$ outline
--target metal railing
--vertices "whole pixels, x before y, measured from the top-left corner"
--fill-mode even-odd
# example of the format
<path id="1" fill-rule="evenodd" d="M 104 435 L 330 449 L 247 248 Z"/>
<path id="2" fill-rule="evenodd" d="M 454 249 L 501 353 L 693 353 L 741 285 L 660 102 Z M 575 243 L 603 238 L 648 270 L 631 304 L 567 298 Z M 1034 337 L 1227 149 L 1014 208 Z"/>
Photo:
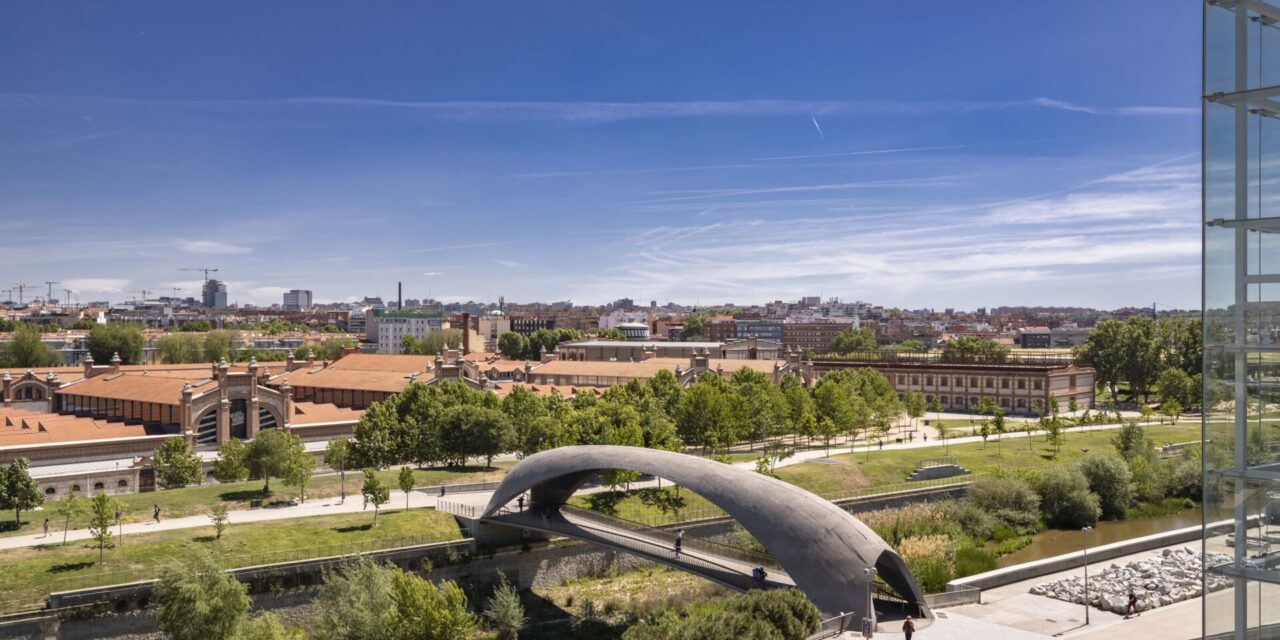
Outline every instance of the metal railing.
<path id="1" fill-rule="evenodd" d="M 836 637 L 840 635 L 850 628 L 850 624 L 853 620 L 855 613 L 844 613 L 844 614 L 823 620 L 820 624 L 819 629 L 815 632 L 807 636 L 805 640 L 822 640 Z"/>
<path id="2" fill-rule="evenodd" d="M 477 518 L 483 512 L 483 507 L 455 502 L 441 500 L 437 502 L 437 510 L 469 518 Z"/>
<path id="3" fill-rule="evenodd" d="M 941 466 L 956 465 L 955 457 L 950 456 L 944 456 L 940 457 L 936 457 L 923 459 L 918 461 L 917 468 L 927 468 Z"/>
<path id="4" fill-rule="evenodd" d="M 749 572 L 761 565 L 757 563 L 734 564 L 736 559 L 721 557 L 694 547 L 690 544 L 684 544 L 680 552 L 676 552 L 673 539 L 669 542 L 644 532 L 613 528 L 613 523 L 596 525 L 584 518 L 576 522 L 568 520 L 557 508 L 533 511 L 515 512 L 504 511 L 498 518 L 508 524 L 584 539 L 685 567 L 695 567 L 725 584 L 745 589 L 763 584 Z M 772 583 L 778 586 L 786 584 L 777 581 L 778 574 L 787 575 L 775 568 Z M 764 585 L 770 582 L 767 578 Z"/>
<path id="5" fill-rule="evenodd" d="M 682 539 L 682 546 L 687 549 L 691 549 L 712 555 L 731 559 L 751 565 L 784 571 L 781 565 L 770 555 L 699 537 L 691 536 L 686 533 Z M 604 525 L 636 532 L 646 536 L 669 542 L 674 549 L 675 533 L 667 529 L 657 528 L 620 518 L 609 516 L 585 509 L 566 505 L 560 509 L 576 518 L 581 518 Z"/>
<path id="6" fill-rule="evenodd" d="M 433 530 L 410 536 L 379 538 L 325 545 L 217 556 L 219 563 L 224 569 L 231 570 L 325 558 L 355 556 L 401 548 L 444 542 L 460 541 L 470 537 L 467 528 Z M 80 575 L 53 579 L 41 595 L 0 602 L 0 611 L 18 610 L 11 607 L 19 604 L 41 606 L 49 594 L 53 593 L 146 581 L 158 579 L 172 562 L 178 559 L 171 555 L 155 565 L 133 569 L 120 569 L 105 571 L 96 571 Z"/>
<path id="7" fill-rule="evenodd" d="M 485 481 L 487 482 L 445 484 L 431 485 L 416 487 L 412 490 L 432 495 L 444 496 L 459 493 L 469 493 L 489 491 L 495 490 L 500 484 L 500 481 Z"/>

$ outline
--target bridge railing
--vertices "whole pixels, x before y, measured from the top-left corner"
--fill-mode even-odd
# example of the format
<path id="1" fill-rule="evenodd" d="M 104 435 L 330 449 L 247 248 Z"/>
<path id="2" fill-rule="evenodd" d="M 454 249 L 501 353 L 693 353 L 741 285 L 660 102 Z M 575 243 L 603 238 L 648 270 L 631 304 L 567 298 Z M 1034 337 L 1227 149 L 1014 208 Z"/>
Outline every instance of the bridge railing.
<path id="1" fill-rule="evenodd" d="M 785 571 L 779 563 L 770 555 L 701 537 L 686 535 L 682 539 L 682 546 L 687 549 L 697 550 L 708 554 L 731 559 L 753 566 L 757 566 L 779 571 Z M 561 509 L 573 516 L 610 526 L 638 532 L 647 536 L 670 542 L 673 549 L 675 542 L 675 533 L 667 529 L 658 528 L 582 508 L 566 505 Z"/>
<path id="2" fill-rule="evenodd" d="M 615 547 L 700 568 L 734 581 L 743 588 L 760 583 L 748 572 L 759 564 L 748 563 L 734 564 L 734 559 L 721 557 L 687 546 L 678 555 L 675 551 L 673 542 L 651 537 L 646 533 L 624 529 L 611 528 L 612 523 L 570 522 L 557 509 L 517 512 L 503 511 L 496 517 L 513 525 L 573 536 L 585 533 Z"/>

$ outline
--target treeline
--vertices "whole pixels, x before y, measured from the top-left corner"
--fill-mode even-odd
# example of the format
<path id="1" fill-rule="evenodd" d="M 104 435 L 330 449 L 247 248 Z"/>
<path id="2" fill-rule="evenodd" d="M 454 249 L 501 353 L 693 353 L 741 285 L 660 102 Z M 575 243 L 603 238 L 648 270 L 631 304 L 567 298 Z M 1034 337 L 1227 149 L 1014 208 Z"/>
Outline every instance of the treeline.
<path id="1" fill-rule="evenodd" d="M 533 332 L 528 336 L 514 332 L 505 333 L 499 338 L 498 347 L 499 352 L 508 359 L 521 360 L 538 360 L 543 350 L 547 353 L 553 352 L 559 343 L 568 341 L 581 339 L 585 334 L 577 329 L 558 328 L 556 329 L 539 329 Z"/>
<path id="2" fill-rule="evenodd" d="M 693 385 L 684 389 L 671 371 L 663 370 L 647 381 L 636 380 L 604 390 L 599 397 L 586 392 L 568 400 L 556 394 L 540 396 L 518 385 L 504 398 L 451 381 L 433 387 L 418 383 L 368 409 L 354 429 L 354 466 L 383 468 L 408 463 L 424 466 L 460 466 L 469 458 L 491 458 L 511 451 L 525 456 L 551 448 L 579 444 L 607 444 L 678 450 L 690 445 L 708 451 L 721 451 L 733 445 L 784 435 L 829 439 L 838 435 L 884 434 L 903 408 L 887 379 L 873 369 L 848 369 L 825 375 L 814 389 L 806 388 L 798 377 L 788 374 L 776 385 L 764 374 L 744 367 L 726 380 L 714 372 L 704 372 Z"/>
<path id="3" fill-rule="evenodd" d="M 232 363 L 256 359 L 261 361 L 282 360 L 291 352 L 296 359 L 305 359 L 310 352 L 318 360 L 334 360 L 340 357 L 344 349 L 356 346 L 350 338 L 329 338 L 316 343 L 305 344 L 295 349 L 262 349 L 255 347 L 232 347 L 240 338 L 239 333 L 227 330 L 216 330 L 200 335 L 189 333 L 166 334 L 155 341 L 155 348 L 160 361 L 167 364 L 213 363 L 224 359 Z"/>
<path id="4" fill-rule="evenodd" d="M 1158 389 L 1162 391 L 1161 401 L 1176 400 L 1184 408 L 1200 404 L 1200 375 L 1203 351 L 1200 320 L 1175 317 L 1154 320 L 1142 315 L 1126 321 L 1108 320 L 1100 322 L 1090 333 L 1086 342 L 1075 349 L 1077 359 L 1095 368 L 1097 382 L 1108 390 L 1113 401 L 1117 399 L 1122 383 L 1127 385 L 1130 399 L 1147 402 L 1151 393 Z"/>
<path id="5" fill-rule="evenodd" d="M 462 331 L 455 329 L 443 329 L 429 333 L 425 338 L 420 340 L 412 336 L 405 336 L 402 341 L 401 353 L 411 355 L 434 355 L 442 353 L 446 349 L 458 349 L 462 343 Z"/>

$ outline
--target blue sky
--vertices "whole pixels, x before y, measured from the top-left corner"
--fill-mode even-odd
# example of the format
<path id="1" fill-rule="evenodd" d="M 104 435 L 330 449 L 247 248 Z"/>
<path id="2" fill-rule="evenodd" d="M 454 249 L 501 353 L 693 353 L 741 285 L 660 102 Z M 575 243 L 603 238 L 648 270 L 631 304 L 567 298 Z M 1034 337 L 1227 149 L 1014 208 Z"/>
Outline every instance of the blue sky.
<path id="1" fill-rule="evenodd" d="M 393 294 L 401 280 L 408 298 L 608 301 L 619 297 L 704 304 L 836 296 L 904 307 L 970 308 L 1006 304 L 1199 306 L 1199 6 L 1189 1 L 1053 2 L 806 2 L 212 3 L 10 3 L 0 10 L 0 272 L 0 292 L 17 282 L 63 281 L 81 300 L 130 298 L 142 289 L 197 295 L 199 276 L 178 267 L 218 266 L 235 302 L 272 303 L 287 288 L 310 288 L 323 301 Z"/>

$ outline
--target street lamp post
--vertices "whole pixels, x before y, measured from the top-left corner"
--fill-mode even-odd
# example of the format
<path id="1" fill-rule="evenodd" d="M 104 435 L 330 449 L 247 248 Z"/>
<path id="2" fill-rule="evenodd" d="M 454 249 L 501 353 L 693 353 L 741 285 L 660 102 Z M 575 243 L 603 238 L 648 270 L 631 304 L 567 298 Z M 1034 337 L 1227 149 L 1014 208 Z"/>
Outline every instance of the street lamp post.
<path id="1" fill-rule="evenodd" d="M 873 589 L 873 582 L 878 572 L 876 568 L 872 567 L 868 567 L 864 569 L 864 574 L 866 578 L 867 600 L 866 605 L 866 611 L 864 619 L 868 621 L 869 629 L 873 631 L 875 624 L 874 620 Z"/>
<path id="2" fill-rule="evenodd" d="M 1084 593 L 1085 623 L 1086 625 L 1090 624 L 1090 605 L 1088 581 L 1088 569 L 1087 548 L 1088 534 L 1094 530 L 1091 526 L 1086 526 L 1081 529 L 1082 534 L 1083 548 L 1084 578 Z"/>

